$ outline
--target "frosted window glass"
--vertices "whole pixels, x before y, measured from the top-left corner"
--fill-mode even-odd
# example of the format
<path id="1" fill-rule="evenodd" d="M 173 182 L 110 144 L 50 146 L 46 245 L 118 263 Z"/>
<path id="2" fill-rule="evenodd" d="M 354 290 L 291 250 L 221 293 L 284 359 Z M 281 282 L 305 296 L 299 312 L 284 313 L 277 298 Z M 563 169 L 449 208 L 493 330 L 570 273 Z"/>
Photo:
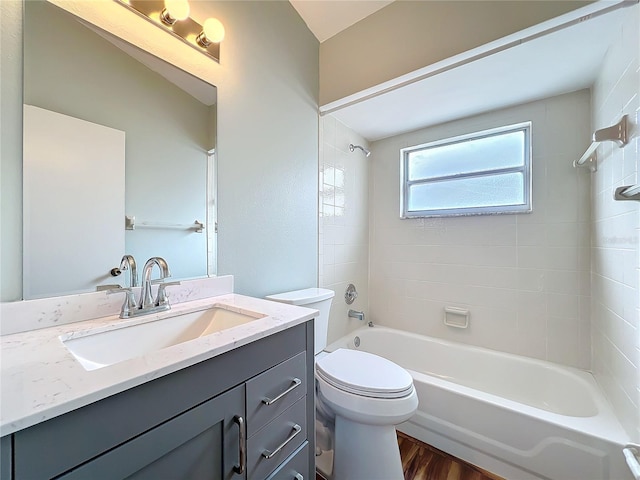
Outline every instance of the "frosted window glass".
<path id="1" fill-rule="evenodd" d="M 441 216 L 501 213 L 522 213 L 531 211 L 531 121 L 518 124 L 496 128 L 402 149 L 401 156 L 403 164 L 402 175 L 401 217 Z"/>
<path id="2" fill-rule="evenodd" d="M 522 129 L 501 134 L 467 140 L 441 145 L 437 145 L 408 153 L 408 172 L 410 181 L 433 178 L 507 168 L 519 167 L 524 165 L 525 151 L 525 133 Z"/>
<path id="3" fill-rule="evenodd" d="M 408 211 L 412 212 L 426 210 L 437 210 L 514 205 L 525 205 L 524 190 L 524 177 L 522 173 L 509 173 L 505 174 L 465 178 L 445 181 L 411 185 L 408 193 Z"/>

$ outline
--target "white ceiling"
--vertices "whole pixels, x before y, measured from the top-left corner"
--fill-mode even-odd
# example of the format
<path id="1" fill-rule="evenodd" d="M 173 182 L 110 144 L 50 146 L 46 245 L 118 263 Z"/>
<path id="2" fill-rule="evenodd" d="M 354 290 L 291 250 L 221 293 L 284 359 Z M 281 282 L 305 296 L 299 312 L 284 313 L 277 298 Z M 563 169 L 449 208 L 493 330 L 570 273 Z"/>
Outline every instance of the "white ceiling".
<path id="1" fill-rule="evenodd" d="M 382 8 L 391 3 L 394 0 L 289 0 L 292 5 L 303 19 L 308 27 L 320 42 L 324 41 Z"/>
<path id="2" fill-rule="evenodd" d="M 472 55 L 452 69 L 453 61 L 447 66 L 438 65 L 427 68 L 412 80 L 400 79 L 394 82 L 403 86 L 397 89 L 392 81 L 351 97 L 321 107 L 321 112 L 330 113 L 369 141 L 373 141 L 402 133 L 493 110 L 590 87 L 594 82 L 607 49 L 628 11 L 622 8 L 611 12 L 582 21 L 550 33 L 520 38 L 494 54 L 489 47 L 476 61 Z"/>

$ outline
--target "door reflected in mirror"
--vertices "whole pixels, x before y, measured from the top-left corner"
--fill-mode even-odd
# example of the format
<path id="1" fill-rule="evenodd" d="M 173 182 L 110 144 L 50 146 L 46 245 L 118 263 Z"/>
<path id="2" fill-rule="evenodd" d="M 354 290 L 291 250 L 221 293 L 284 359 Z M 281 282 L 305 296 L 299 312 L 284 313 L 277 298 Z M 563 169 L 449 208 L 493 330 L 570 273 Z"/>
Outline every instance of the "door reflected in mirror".
<path id="1" fill-rule="evenodd" d="M 100 284 L 126 284 L 123 276 L 111 277 L 110 270 L 118 266 L 122 255 L 131 254 L 141 264 L 153 255 L 167 259 L 174 280 L 214 275 L 216 266 L 215 201 L 216 88 L 116 37 L 82 21 L 51 3 L 41 0 L 24 2 L 24 104 L 69 118 L 124 133 L 124 175 L 107 180 L 101 168 L 87 167 L 92 162 L 118 162 L 111 155 L 96 160 L 109 145 L 97 144 L 78 153 L 79 159 L 86 158 L 86 168 L 77 168 L 68 163 L 68 155 L 59 149 L 61 142 L 48 140 L 50 148 L 41 153 L 37 169 L 41 180 L 36 189 L 24 184 L 24 299 L 96 290 Z M 84 187 L 72 203 L 60 193 L 74 191 L 73 183 Z M 125 231 L 125 217 L 135 217 L 135 229 Z M 64 183 L 43 181 L 49 168 L 52 178 L 65 178 Z M 106 218 L 120 218 L 119 224 L 105 228 Z M 94 262 L 89 272 L 80 273 L 79 266 Z M 92 182 L 108 186 L 102 189 L 85 187 Z M 43 231 L 42 214 L 50 219 Z M 196 221 L 204 223 L 204 229 L 193 228 Z M 47 205 L 47 212 L 37 211 L 38 205 Z M 25 131 L 25 148 L 32 136 Z M 89 240 L 92 232 L 101 232 Z"/>

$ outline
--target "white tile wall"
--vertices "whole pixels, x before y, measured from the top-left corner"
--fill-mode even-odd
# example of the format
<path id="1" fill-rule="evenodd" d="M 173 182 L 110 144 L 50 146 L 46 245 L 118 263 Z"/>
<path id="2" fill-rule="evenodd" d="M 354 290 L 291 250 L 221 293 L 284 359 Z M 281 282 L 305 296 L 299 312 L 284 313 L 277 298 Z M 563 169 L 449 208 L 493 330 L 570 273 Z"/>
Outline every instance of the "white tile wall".
<path id="1" fill-rule="evenodd" d="M 615 202 L 611 197 L 616 186 L 635 184 L 638 180 L 638 159 L 640 155 L 640 136 L 638 126 L 640 111 L 640 86 L 639 53 L 640 6 L 629 7 L 625 23 L 620 26 L 616 40 L 608 51 L 593 90 L 592 128 L 597 129 L 617 123 L 623 114 L 628 114 L 633 124 L 631 142 L 622 149 L 609 142 L 598 148 L 598 171 L 594 174 L 591 191 L 593 208 L 591 260 L 592 264 L 592 314 L 593 370 L 628 433 L 636 441 L 640 441 L 640 321 L 639 266 L 640 211 L 638 202 Z"/>
<path id="2" fill-rule="evenodd" d="M 481 115 L 378 141 L 372 144 L 370 212 L 370 313 L 374 322 L 406 330 L 584 368 L 590 368 L 590 240 L 589 172 L 574 169 L 571 162 L 582 154 L 590 138 L 590 91 L 577 92 Z M 532 214 L 400 220 L 399 148 L 527 120 L 533 121 L 533 210 Z M 441 322 L 445 305 L 467 308 L 471 311 L 470 328 L 463 330 L 447 327 Z"/>
<path id="3" fill-rule="evenodd" d="M 319 214 L 319 286 L 337 292 L 332 304 L 328 336 L 329 343 L 363 324 L 359 321 L 348 317 L 349 308 L 364 311 L 368 316 L 368 264 L 369 260 L 368 189 L 369 165 L 373 155 L 368 158 L 360 151 L 350 152 L 348 146 L 352 143 L 368 148 L 368 142 L 331 116 L 323 116 L 320 123 Z M 359 296 L 351 306 L 347 306 L 344 300 L 344 293 L 349 282 L 356 286 Z"/>

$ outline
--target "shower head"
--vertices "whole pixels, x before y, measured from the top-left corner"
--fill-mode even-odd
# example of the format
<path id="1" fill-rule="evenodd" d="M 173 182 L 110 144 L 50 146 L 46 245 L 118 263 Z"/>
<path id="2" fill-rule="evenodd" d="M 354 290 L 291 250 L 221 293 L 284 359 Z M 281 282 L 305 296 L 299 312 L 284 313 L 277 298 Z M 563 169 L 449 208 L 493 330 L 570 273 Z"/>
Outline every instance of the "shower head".
<path id="1" fill-rule="evenodd" d="M 369 157 L 371 153 L 370 151 L 358 145 L 350 144 L 349 146 L 349 150 L 354 153 L 355 149 L 359 149 L 363 151 L 364 152 L 366 157 Z"/>

